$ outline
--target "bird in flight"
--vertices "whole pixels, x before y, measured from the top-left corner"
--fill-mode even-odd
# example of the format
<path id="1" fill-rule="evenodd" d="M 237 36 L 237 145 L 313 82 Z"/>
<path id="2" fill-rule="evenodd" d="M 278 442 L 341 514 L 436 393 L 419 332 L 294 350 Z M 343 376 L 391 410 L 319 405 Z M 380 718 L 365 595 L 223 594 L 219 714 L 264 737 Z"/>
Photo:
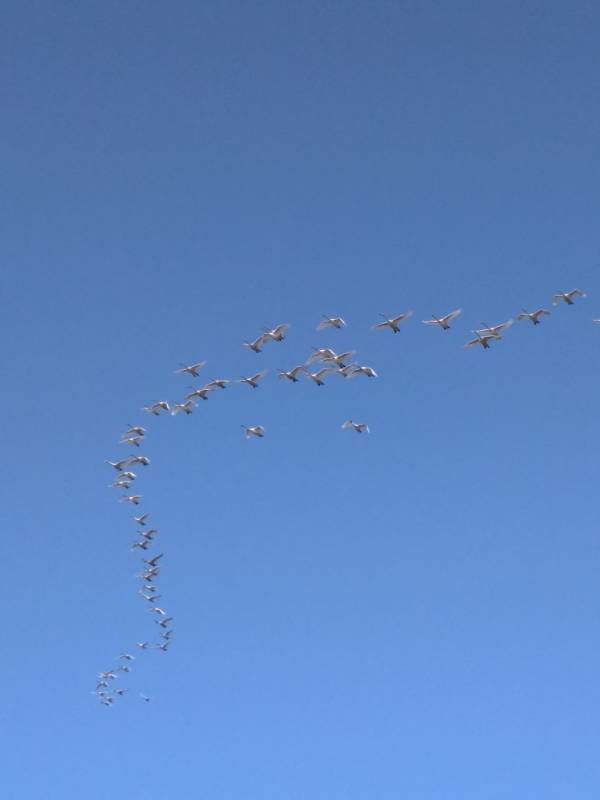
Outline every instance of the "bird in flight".
<path id="1" fill-rule="evenodd" d="M 177 374 L 188 374 L 194 377 L 199 377 L 199 372 L 205 365 L 207 361 L 202 361 L 197 363 L 184 366 L 174 372 Z"/>
<path id="2" fill-rule="evenodd" d="M 248 377 L 241 377 L 239 381 L 241 383 L 245 383 L 253 388 L 257 388 L 259 382 L 267 373 L 266 369 L 259 372 L 252 376 Z"/>
<path id="3" fill-rule="evenodd" d="M 323 319 L 319 322 L 316 328 L 317 331 L 323 330 L 327 328 L 334 328 L 339 329 L 346 326 L 346 323 L 343 318 L 339 317 L 327 317 L 326 315 L 322 315 Z"/>
<path id="4" fill-rule="evenodd" d="M 242 425 L 241 427 L 245 430 L 245 435 L 247 439 L 251 438 L 253 436 L 260 438 L 264 437 L 265 433 L 265 428 L 259 425 L 251 426 Z"/>
<path id="5" fill-rule="evenodd" d="M 408 311 L 391 318 L 387 318 L 384 317 L 384 322 L 374 324 L 372 329 L 381 329 L 390 328 L 395 333 L 400 332 L 400 324 L 408 320 L 412 315 L 413 311 Z"/>
<path id="6" fill-rule="evenodd" d="M 586 293 L 577 288 L 576 288 L 566 292 L 558 292 L 554 294 L 553 299 L 553 305 L 558 305 L 561 300 L 567 304 L 572 306 L 574 297 L 586 297 Z"/>
<path id="7" fill-rule="evenodd" d="M 514 319 L 509 319 L 504 322 L 494 326 L 487 326 L 487 324 L 483 322 L 481 324 L 486 326 L 476 331 L 477 334 L 487 335 L 489 334 L 496 338 L 501 338 L 502 333 L 509 327 L 513 325 Z"/>
<path id="8" fill-rule="evenodd" d="M 279 378 L 291 380 L 289 381 L 293 382 L 298 382 L 299 378 L 298 377 L 299 374 L 306 371 L 306 366 L 303 364 L 295 367 L 288 371 L 282 370 L 283 369 L 278 370 L 279 374 Z"/>
<path id="9" fill-rule="evenodd" d="M 517 321 L 529 320 L 535 325 L 540 324 L 540 317 L 550 315 L 550 311 L 542 308 L 530 312 L 523 308 L 522 313 L 521 313 L 516 316 Z"/>
<path id="10" fill-rule="evenodd" d="M 441 317 L 437 317 L 433 314 L 431 319 L 423 320 L 423 324 L 430 325 L 435 325 L 444 330 L 449 330 L 451 326 L 450 323 L 462 313 L 462 309 L 459 308 Z"/>
<path id="11" fill-rule="evenodd" d="M 355 422 L 351 419 L 346 421 L 341 425 L 342 429 L 348 429 L 352 428 L 354 430 L 358 433 L 362 433 L 365 432 L 370 433 L 369 426 L 365 423 L 359 422 Z"/>
<path id="12" fill-rule="evenodd" d="M 474 331 L 472 332 L 476 334 L 476 337 L 468 342 L 463 346 L 466 348 L 470 348 L 479 345 L 484 349 L 489 349 L 490 345 L 490 341 L 498 340 L 500 337 L 492 334 L 488 334 L 482 335 L 478 332 Z"/>

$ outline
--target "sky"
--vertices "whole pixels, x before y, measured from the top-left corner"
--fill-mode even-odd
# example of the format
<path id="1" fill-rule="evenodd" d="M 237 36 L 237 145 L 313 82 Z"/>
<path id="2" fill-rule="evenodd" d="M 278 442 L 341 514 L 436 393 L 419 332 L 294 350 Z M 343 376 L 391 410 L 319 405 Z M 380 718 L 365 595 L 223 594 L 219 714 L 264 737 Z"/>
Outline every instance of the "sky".
<path id="1" fill-rule="evenodd" d="M 6 5 L 0 32 L 3 188 L 0 219 L 3 387 L 2 452 L 4 695 L 0 710 L 3 795 L 10 798 L 280 800 L 597 799 L 600 684 L 597 466 L 600 318 L 599 150 L 599 6 L 590 2 L 330 2 L 39 2 L 24 0 Z M 140 557 L 129 550 L 137 530 L 103 460 L 128 454 L 118 439 L 128 423 L 147 424 L 147 466 L 134 484 L 159 531 L 155 552 L 164 552 L 160 602 L 175 619 L 171 651 L 138 653 L 131 674 L 118 680 L 130 692 L 108 709 L 92 693 L 97 673 L 156 632 L 137 592 Z M 232 378 L 270 369 L 258 390 L 233 383 L 187 416 L 151 418 L 140 409 L 156 399 L 181 400 L 195 381 L 173 373 L 182 364 L 204 359 L 202 378 Z M 275 377 L 320 346 L 354 350 L 380 377 L 293 384 Z M 463 349 L 472 329 L 542 305 L 553 311 L 539 326 L 518 322 L 488 351 Z M 286 339 L 254 355 L 240 343 L 281 322 L 291 324 Z M 415 313 L 399 335 L 370 329 L 380 318 L 410 309 Z M 425 327 L 420 320 L 460 307 L 464 311 L 449 332 Z M 551 306 L 553 292 L 579 286 L 589 294 L 571 306 Z M 316 333 L 321 313 L 343 315 L 347 328 Z M 372 434 L 359 436 L 339 426 L 347 418 L 369 422 Z M 239 425 L 264 424 L 266 437 L 247 441 Z"/>

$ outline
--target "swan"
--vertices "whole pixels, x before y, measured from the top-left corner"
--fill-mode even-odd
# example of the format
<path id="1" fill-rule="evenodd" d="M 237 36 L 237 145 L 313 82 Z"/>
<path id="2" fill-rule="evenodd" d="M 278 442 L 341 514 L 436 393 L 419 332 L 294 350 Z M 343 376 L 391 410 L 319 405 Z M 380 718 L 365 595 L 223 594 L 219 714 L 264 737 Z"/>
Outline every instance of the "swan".
<path id="1" fill-rule="evenodd" d="M 407 321 L 412 315 L 413 311 L 407 311 L 392 318 L 386 319 L 384 315 L 384 322 L 373 324 L 372 329 L 381 329 L 390 328 L 395 333 L 401 332 L 399 325 L 403 322 Z"/>
<path id="2" fill-rule="evenodd" d="M 462 309 L 459 308 L 441 317 L 437 317 L 434 315 L 432 315 L 432 319 L 426 320 L 422 320 L 423 324 L 430 325 L 436 325 L 444 330 L 450 330 L 450 323 L 455 319 L 462 313 Z"/>

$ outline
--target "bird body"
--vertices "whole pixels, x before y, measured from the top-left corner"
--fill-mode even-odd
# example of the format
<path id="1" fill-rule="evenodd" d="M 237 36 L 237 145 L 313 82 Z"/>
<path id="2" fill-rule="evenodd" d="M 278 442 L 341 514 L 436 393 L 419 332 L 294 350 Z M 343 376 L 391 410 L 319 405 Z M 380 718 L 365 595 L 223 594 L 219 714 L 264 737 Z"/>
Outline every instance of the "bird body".
<path id="1" fill-rule="evenodd" d="M 436 325 L 440 328 L 444 330 L 450 330 L 450 323 L 460 315 L 463 310 L 459 308 L 441 317 L 437 317 L 433 314 L 431 319 L 427 320 L 422 320 L 423 324 L 430 325 Z"/>
<path id="2" fill-rule="evenodd" d="M 361 366 L 353 365 L 353 370 L 344 376 L 351 378 L 355 377 L 358 375 L 363 374 L 369 377 L 378 377 L 378 375 L 374 369 L 368 366 Z"/>
<path id="3" fill-rule="evenodd" d="M 192 397 L 183 403 L 174 405 L 171 410 L 171 415 L 175 415 L 178 413 L 182 412 L 188 415 L 192 414 L 193 410 L 196 406 L 196 404 Z"/>
<path id="4" fill-rule="evenodd" d="M 265 333 L 263 333 L 254 340 L 250 342 L 244 341 L 241 345 L 254 352 L 260 353 L 264 345 L 271 338 Z"/>
<path id="5" fill-rule="evenodd" d="M 134 516 L 134 521 L 138 524 L 143 526 L 147 524 L 146 523 L 150 515 L 150 512 L 147 512 L 139 516 L 135 517 Z"/>
<path id="6" fill-rule="evenodd" d="M 390 328 L 395 333 L 400 332 L 400 324 L 408 320 L 412 315 L 413 311 L 408 311 L 391 318 L 384 318 L 384 322 L 374 324 L 372 329 L 381 329 Z"/>
<path id="7" fill-rule="evenodd" d="M 346 421 L 341 425 L 342 429 L 347 429 L 351 428 L 358 433 L 362 433 L 365 432 L 370 433 L 369 426 L 365 423 L 359 422 L 355 422 L 351 419 Z"/>
<path id="8" fill-rule="evenodd" d="M 259 425 L 251 426 L 247 426 L 243 425 L 241 426 L 245 431 L 245 435 L 248 440 L 252 436 L 259 438 L 264 437 L 265 433 L 265 428 Z"/>
<path id="9" fill-rule="evenodd" d="M 170 408 L 169 403 L 166 401 L 162 400 L 148 406 L 143 407 L 142 411 L 143 410 L 155 416 L 159 416 L 162 410 L 169 412 Z"/>
<path id="10" fill-rule="evenodd" d="M 188 374 L 194 377 L 198 377 L 200 368 L 201 369 L 206 365 L 206 361 L 202 361 L 196 363 L 185 366 L 175 371 L 177 375 L 178 374 Z"/>
<path id="11" fill-rule="evenodd" d="M 291 380 L 289 381 L 293 382 L 298 382 L 299 378 L 298 377 L 299 374 L 306 371 L 306 366 L 303 364 L 295 367 L 288 371 L 283 370 L 279 370 L 279 378 Z"/>
<path id="12" fill-rule="evenodd" d="M 490 335 L 496 338 L 501 338 L 502 333 L 509 327 L 513 325 L 514 321 L 513 319 L 509 319 L 504 322 L 493 326 L 487 326 L 486 323 L 482 323 L 485 327 L 474 332 L 477 334 L 486 335 Z"/>
<path id="13" fill-rule="evenodd" d="M 253 388 L 257 388 L 259 381 L 267 374 L 267 370 L 265 369 L 249 377 L 241 377 L 239 381 L 241 383 L 245 383 Z"/>
<path id="14" fill-rule="evenodd" d="M 319 331 L 328 328 L 334 328 L 339 329 L 346 326 L 346 322 L 340 317 L 328 317 L 322 314 L 323 318 L 317 325 L 316 330 Z"/>
<path id="15" fill-rule="evenodd" d="M 317 386 L 321 386 L 325 385 L 323 380 L 326 374 L 339 373 L 340 370 L 336 367 L 337 368 L 330 367 L 326 367 L 321 369 L 314 373 L 307 370 L 306 374 Z"/>
<path id="16" fill-rule="evenodd" d="M 489 342 L 493 340 L 497 340 L 501 337 L 491 334 L 482 335 L 474 331 L 476 334 L 476 338 L 471 340 L 464 345 L 465 348 L 469 348 L 473 347 L 477 345 L 481 345 L 483 349 L 489 349 L 490 345 Z"/>
<path id="17" fill-rule="evenodd" d="M 576 288 L 566 292 L 557 292 L 553 297 L 553 305 L 558 305 L 561 300 L 569 305 L 573 305 L 573 301 L 575 297 L 586 297 L 586 293 L 581 290 Z"/>
<path id="18" fill-rule="evenodd" d="M 550 315 L 550 311 L 542 308 L 529 312 L 525 309 L 519 314 L 515 317 L 519 321 L 525 320 L 529 320 L 535 325 L 540 324 L 540 317 L 543 316 Z"/>

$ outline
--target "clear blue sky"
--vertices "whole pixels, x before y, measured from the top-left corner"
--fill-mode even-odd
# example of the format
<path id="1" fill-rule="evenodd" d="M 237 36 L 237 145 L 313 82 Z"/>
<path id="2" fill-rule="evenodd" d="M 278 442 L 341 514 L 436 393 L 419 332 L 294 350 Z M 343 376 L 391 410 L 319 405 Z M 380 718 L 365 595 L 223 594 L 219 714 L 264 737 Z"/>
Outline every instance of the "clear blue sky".
<path id="1" fill-rule="evenodd" d="M 3 797 L 18 800 L 188 800 L 410 800 L 597 799 L 599 791 L 600 619 L 597 470 L 600 329 L 590 319 L 600 315 L 599 159 L 600 8 L 592 2 L 174 2 L 30 2 L 8 3 L 2 18 L 2 203 L 3 503 L 3 699 L 0 707 Z M 137 658 L 129 698 L 106 710 L 91 697 L 95 673 L 152 631 L 136 589 L 131 516 L 107 486 L 120 432 L 149 400 L 181 398 L 190 382 L 172 373 L 180 362 L 207 358 L 206 376 L 235 377 L 266 365 L 272 371 L 258 391 L 234 385 L 187 417 L 148 419 L 150 466 L 137 481 L 160 533 L 162 601 L 177 620 L 173 651 Z M 314 344 L 356 348 L 381 377 L 317 387 L 274 380 L 275 368 L 294 366 Z M 558 310 L 537 328 L 521 322 L 490 352 L 463 350 L 470 329 L 549 302 L 554 291 L 580 285 L 590 297 Z M 239 347 L 264 325 L 291 322 L 288 339 L 257 356 Z M 399 336 L 369 330 L 378 315 L 413 308 L 416 316 Z M 425 328 L 419 320 L 461 306 L 465 313 L 449 333 Z M 345 316 L 347 330 L 315 333 L 322 312 Z M 339 430 L 347 416 L 371 423 L 371 437 Z M 240 423 L 266 425 L 265 440 L 244 440 Z"/>

